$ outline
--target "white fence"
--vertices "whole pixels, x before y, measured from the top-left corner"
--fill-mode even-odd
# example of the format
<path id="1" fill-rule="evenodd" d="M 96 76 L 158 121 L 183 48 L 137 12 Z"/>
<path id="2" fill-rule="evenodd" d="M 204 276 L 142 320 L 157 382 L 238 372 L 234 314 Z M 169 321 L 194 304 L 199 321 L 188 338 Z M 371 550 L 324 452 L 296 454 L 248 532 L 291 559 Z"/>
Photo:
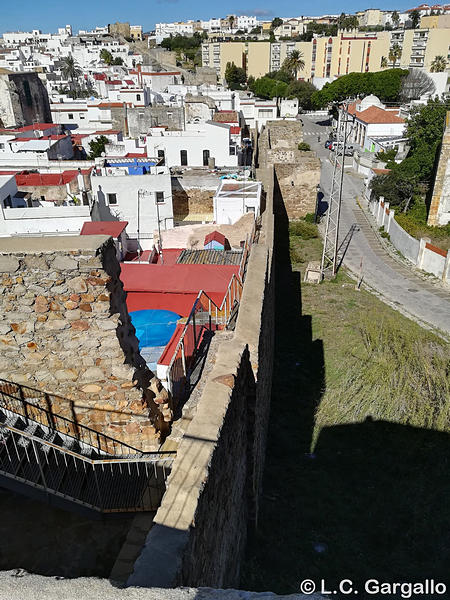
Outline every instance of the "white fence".
<path id="1" fill-rule="evenodd" d="M 378 226 L 383 227 L 385 232 L 389 234 L 390 240 L 396 249 L 412 263 L 420 269 L 426 272 L 431 273 L 442 280 L 445 283 L 450 284 L 450 252 L 437 247 L 431 244 L 431 240 L 427 238 L 423 238 L 419 241 L 410 235 L 395 221 L 394 216 L 395 211 L 389 208 L 389 203 L 380 198 L 378 201 L 369 202 L 369 210 L 375 218 Z"/>

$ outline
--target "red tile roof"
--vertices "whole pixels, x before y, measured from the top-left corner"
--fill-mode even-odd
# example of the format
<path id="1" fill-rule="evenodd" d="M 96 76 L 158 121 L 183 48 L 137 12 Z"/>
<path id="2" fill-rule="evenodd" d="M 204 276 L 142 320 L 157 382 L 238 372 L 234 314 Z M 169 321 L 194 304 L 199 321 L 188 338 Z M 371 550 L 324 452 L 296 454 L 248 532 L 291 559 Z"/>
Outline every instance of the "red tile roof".
<path id="1" fill-rule="evenodd" d="M 125 229 L 128 224 L 128 221 L 89 221 L 84 223 L 81 230 L 80 235 L 108 235 L 114 238 L 118 238 Z"/>
<path id="2" fill-rule="evenodd" d="M 390 171 L 390 169 L 374 168 L 372 170 L 376 175 L 380 175 L 389 173 Z"/>
<path id="3" fill-rule="evenodd" d="M 58 127 L 58 124 L 50 123 L 35 123 L 35 124 L 22 127 L 16 130 L 22 132 L 28 131 L 39 130 L 43 131 L 47 129 L 54 128 Z"/>
<path id="4" fill-rule="evenodd" d="M 358 120 L 368 124 L 387 124 L 404 123 L 405 121 L 393 112 L 385 110 L 376 106 L 371 106 L 363 111 L 357 111 L 355 105 L 349 105 L 349 113 L 355 115 Z"/>
<path id="5" fill-rule="evenodd" d="M 122 81 L 120 80 L 109 80 L 111 81 L 106 81 L 106 84 L 109 85 L 122 85 Z"/>
<path id="6" fill-rule="evenodd" d="M 240 134 L 241 130 L 242 129 L 238 126 L 231 126 L 230 129 L 230 133 L 233 134 Z"/>
<path id="7" fill-rule="evenodd" d="M 95 80 L 99 81 L 100 80 L 104 80 L 104 82 L 107 78 L 106 74 L 104 73 L 96 73 L 93 75 Z"/>

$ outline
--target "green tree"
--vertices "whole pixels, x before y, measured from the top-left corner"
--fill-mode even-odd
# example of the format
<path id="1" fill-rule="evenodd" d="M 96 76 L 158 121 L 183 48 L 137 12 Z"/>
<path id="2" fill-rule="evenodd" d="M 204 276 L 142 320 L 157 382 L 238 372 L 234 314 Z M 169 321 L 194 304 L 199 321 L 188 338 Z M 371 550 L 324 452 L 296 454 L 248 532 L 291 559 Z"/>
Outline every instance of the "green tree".
<path id="1" fill-rule="evenodd" d="M 120 57 L 115 57 L 113 60 L 112 65 L 120 65 L 120 66 L 124 64 L 123 61 L 124 60 Z"/>
<path id="2" fill-rule="evenodd" d="M 272 31 L 283 24 L 283 20 L 281 18 L 277 17 L 275 17 L 272 21 L 271 26 Z"/>
<path id="3" fill-rule="evenodd" d="M 303 151 L 310 151 L 311 149 L 310 145 L 309 144 L 304 142 L 300 142 L 298 145 L 298 150 Z"/>
<path id="4" fill-rule="evenodd" d="M 282 81 L 288 84 L 289 84 L 294 81 L 292 74 L 282 69 L 281 70 L 273 71 L 266 74 L 265 77 L 270 77 L 268 78 L 279 80 L 277 81 Z"/>
<path id="5" fill-rule="evenodd" d="M 294 79 L 298 79 L 298 72 L 304 69 L 305 63 L 302 52 L 298 50 L 293 50 L 286 58 L 283 63 L 281 70 L 290 73 Z"/>
<path id="6" fill-rule="evenodd" d="M 238 67 L 232 62 L 228 62 L 226 66 L 225 75 L 225 79 L 229 88 L 232 90 L 237 90 L 242 89 L 246 81 L 246 72 L 244 68 Z"/>
<path id="7" fill-rule="evenodd" d="M 418 25 L 420 21 L 421 16 L 418 10 L 413 10 L 410 14 L 410 19 L 412 26 L 413 29 L 417 28 Z"/>
<path id="8" fill-rule="evenodd" d="M 89 142 L 90 151 L 89 156 L 90 159 L 94 159 L 101 156 L 104 151 L 105 153 L 105 148 L 106 144 L 110 143 L 109 139 L 106 136 L 102 135 Z"/>
<path id="9" fill-rule="evenodd" d="M 399 61 L 402 55 L 402 50 L 399 44 L 395 43 L 390 49 L 388 55 L 389 59 L 393 64 L 393 68 L 395 68 L 396 62 Z"/>
<path id="10" fill-rule="evenodd" d="M 395 9 L 392 13 L 391 18 L 392 23 L 395 28 L 398 28 L 400 19 L 399 14 Z"/>
<path id="11" fill-rule="evenodd" d="M 82 73 L 82 71 L 77 64 L 71 54 L 63 59 L 61 69 L 62 76 L 66 79 L 69 79 L 71 84 L 71 89 L 74 90 L 77 82 Z"/>
<path id="12" fill-rule="evenodd" d="M 311 99 L 313 94 L 317 91 L 314 85 L 308 82 L 302 81 L 295 81 L 290 83 L 287 89 L 286 93 L 288 98 L 298 98 L 299 102 L 299 106 L 304 110 L 309 110 L 313 108 Z"/>
<path id="13" fill-rule="evenodd" d="M 287 95 L 288 84 L 282 81 L 277 80 L 267 77 L 263 77 L 256 80 L 250 88 L 256 96 L 266 99 L 271 99 L 275 97 L 286 97 Z"/>
<path id="14" fill-rule="evenodd" d="M 112 52 L 110 52 L 104 48 L 103 48 L 100 53 L 100 58 L 105 64 L 109 66 L 113 64 L 113 57 L 111 53 Z"/>
<path id="15" fill-rule="evenodd" d="M 437 55 L 433 60 L 431 64 L 431 72 L 444 72 L 446 68 L 447 65 L 447 61 L 444 56 L 440 55 Z"/>
<path id="16" fill-rule="evenodd" d="M 234 24 L 236 20 L 236 19 L 234 15 L 230 15 L 229 19 L 230 29 L 231 31 L 233 28 Z"/>

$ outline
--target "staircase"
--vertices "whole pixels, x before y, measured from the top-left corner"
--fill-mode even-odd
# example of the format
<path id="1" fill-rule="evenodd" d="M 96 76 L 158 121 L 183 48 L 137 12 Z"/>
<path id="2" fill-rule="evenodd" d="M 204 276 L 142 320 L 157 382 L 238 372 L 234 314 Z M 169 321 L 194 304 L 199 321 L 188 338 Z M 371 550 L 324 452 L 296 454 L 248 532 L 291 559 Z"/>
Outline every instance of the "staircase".
<path id="1" fill-rule="evenodd" d="M 0 486 L 50 503 L 59 507 L 72 509 L 97 515 L 157 510 L 165 490 L 165 481 L 172 463 L 174 452 L 159 452 L 145 453 L 59 415 L 52 414 L 48 409 L 43 407 L 42 396 L 49 397 L 45 393 L 0 379 Z"/>

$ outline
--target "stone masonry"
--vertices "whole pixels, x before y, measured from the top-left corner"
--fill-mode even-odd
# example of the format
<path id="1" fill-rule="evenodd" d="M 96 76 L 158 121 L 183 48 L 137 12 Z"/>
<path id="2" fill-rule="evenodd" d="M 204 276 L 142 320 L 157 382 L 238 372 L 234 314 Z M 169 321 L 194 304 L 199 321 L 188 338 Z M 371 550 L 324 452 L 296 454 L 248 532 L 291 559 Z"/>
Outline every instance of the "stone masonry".
<path id="1" fill-rule="evenodd" d="M 317 185 L 320 181 L 321 164 L 315 152 L 299 151 L 297 147 L 303 138 L 302 127 L 298 121 L 274 121 L 268 122 L 259 139 L 259 163 L 261 168 L 268 168 L 274 165 L 276 182 L 279 188 L 289 220 L 294 220 L 303 217 L 307 214 L 315 212 L 317 195 Z"/>
<path id="2" fill-rule="evenodd" d="M 167 432 L 172 415 L 169 397 L 159 381 L 147 367 L 139 352 L 137 338 L 126 307 L 126 294 L 119 276 L 120 268 L 112 239 L 106 236 L 60 236 L 53 238 L 4 238 L 0 240 L 0 378 L 57 395 L 46 398 L 52 411 L 142 450 L 155 449 L 159 443 L 159 436 Z M 33 393 L 24 388 L 27 396 L 33 398 Z"/>
<path id="3" fill-rule="evenodd" d="M 446 225 L 450 220 L 450 110 L 446 118 L 446 128 L 444 132 L 438 166 L 436 174 L 432 198 L 428 218 L 428 225 L 433 226 Z"/>

